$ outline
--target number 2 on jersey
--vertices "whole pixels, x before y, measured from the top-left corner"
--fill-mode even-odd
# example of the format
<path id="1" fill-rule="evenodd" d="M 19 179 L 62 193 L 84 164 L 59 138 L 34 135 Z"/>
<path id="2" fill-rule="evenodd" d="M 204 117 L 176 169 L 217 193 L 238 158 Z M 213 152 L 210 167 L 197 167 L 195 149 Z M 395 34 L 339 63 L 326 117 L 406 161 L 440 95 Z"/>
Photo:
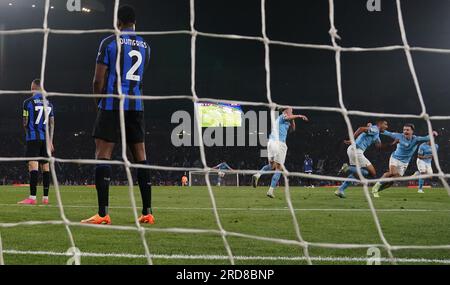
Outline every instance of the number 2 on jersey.
<path id="1" fill-rule="evenodd" d="M 139 68 L 142 63 L 142 56 L 140 52 L 136 50 L 133 50 L 128 53 L 128 54 L 131 58 L 136 57 L 137 57 L 137 61 L 136 62 L 130 69 L 127 73 L 126 75 L 126 79 L 129 80 L 136 81 L 140 81 L 141 79 L 141 77 L 140 76 L 135 74 L 135 73 Z"/>

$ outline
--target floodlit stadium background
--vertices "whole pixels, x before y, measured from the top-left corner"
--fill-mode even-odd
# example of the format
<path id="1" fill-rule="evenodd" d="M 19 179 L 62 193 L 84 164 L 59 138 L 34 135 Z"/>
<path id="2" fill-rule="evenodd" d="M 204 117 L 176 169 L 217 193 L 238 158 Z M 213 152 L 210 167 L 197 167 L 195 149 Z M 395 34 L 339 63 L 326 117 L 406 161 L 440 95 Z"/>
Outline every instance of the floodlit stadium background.
<path id="1" fill-rule="evenodd" d="M 419 114 L 421 110 L 403 50 L 389 52 L 342 53 L 342 74 L 344 102 L 349 110 L 403 114 Z M 260 102 L 267 101 L 265 92 L 264 47 L 259 42 L 199 37 L 197 44 L 197 95 L 202 97 Z M 274 45 L 271 49 L 272 99 L 279 104 L 338 107 L 334 51 L 294 48 Z M 94 62 L 100 40 L 107 34 L 64 35 L 54 34 L 49 35 L 46 75 L 46 89 L 56 92 L 90 93 Z M 341 140 L 348 135 L 341 115 L 333 112 L 305 112 L 312 117 L 311 123 L 299 127 L 297 132 L 290 136 L 290 157 L 287 161 L 289 169 L 300 169 L 304 153 L 310 154 L 315 161 L 325 160 L 324 174 L 334 174 L 346 156 Z M 335 5 L 336 23 L 342 46 L 371 47 L 402 44 L 393 1 L 384 1 L 382 12 L 369 13 L 365 8 L 365 0 L 361 4 L 338 0 Z M 144 81 L 144 93 L 154 95 L 186 95 L 190 93 L 190 35 L 172 35 L 168 36 L 147 36 L 146 40 L 152 44 L 151 66 Z M 311 1 L 303 5 L 294 1 L 283 3 L 267 1 L 267 33 L 271 39 L 303 43 L 330 44 L 327 1 Z M 146 101 L 147 141 L 152 163 L 163 165 L 199 165 L 198 148 L 171 148 L 170 131 L 175 126 L 169 122 L 173 111 L 184 110 L 193 113 L 192 103 L 188 100 Z M 41 32 L 31 34 L 0 36 L 0 85 L 2 90 L 27 90 L 30 81 L 40 75 L 43 38 Z M 90 134 L 95 116 L 94 105 L 90 99 L 68 98 L 54 98 L 58 123 L 55 135 L 59 142 L 56 155 L 65 158 L 92 158 L 93 146 Z M 196 29 L 206 32 L 227 33 L 256 36 L 261 34 L 260 1 L 196 1 Z M 411 46 L 450 48 L 450 28 L 445 1 L 432 0 L 425 3 L 402 2 L 405 24 Z M 447 75 L 450 70 L 450 59 L 447 54 L 413 52 L 416 68 L 429 115 L 448 115 L 448 92 Z M 134 5 L 138 12 L 138 29 L 155 31 L 189 29 L 189 1 L 122 1 Z M 65 1 L 51 1 L 53 8 L 49 14 L 49 27 L 56 29 L 112 29 L 113 1 L 84 1 L 92 12 L 70 13 L 65 8 Z M 7 140 L 1 140 L 0 156 L 19 156 L 24 151 L 9 142 L 22 143 L 21 114 L 18 110 L 27 94 L 20 96 L 3 96 L 0 110 L 2 117 L 0 128 Z M 1 25 L 5 29 L 42 28 L 44 1 L 33 1 L 15 1 L 1 0 Z M 264 160 L 259 158 L 259 147 L 241 148 L 215 148 L 206 148 L 208 164 L 215 165 L 223 160 L 246 169 L 256 169 Z M 59 172 L 62 180 L 78 181 L 91 178 L 82 166 L 80 171 Z M 10 180 L 20 180 L 21 164 L 0 165 Z M 432 125 L 442 133 L 439 141 L 448 142 L 450 135 L 448 121 L 437 121 Z M 449 170 L 449 144 L 441 143 L 441 163 L 445 172 Z M 385 168 L 388 154 L 372 156 L 377 168 Z M 178 181 L 178 174 L 161 173 L 154 178 L 172 182 Z M 351 116 L 353 125 L 365 124 L 370 118 Z M 426 133 L 425 123 L 421 120 L 409 120 L 416 123 L 418 132 Z M 392 129 L 399 129 L 404 120 L 391 119 Z M 269 109 L 249 106 L 242 111 Z M 235 157 L 249 157 L 234 162 Z M 60 165 L 69 169 L 72 165 Z"/>
<path id="2" fill-rule="evenodd" d="M 403 49 L 386 52 L 343 53 L 341 59 L 344 102 L 348 109 L 355 110 L 400 114 L 419 114 L 421 110 Z M 197 41 L 197 96 L 202 97 L 260 102 L 266 100 L 264 60 L 264 47 L 260 42 L 199 37 Z M 279 104 L 338 107 L 334 51 L 276 46 L 271 46 L 271 83 L 272 99 Z M 94 60 L 99 42 L 105 34 L 66 35 L 51 34 L 49 38 L 45 88 L 50 91 L 76 93 L 90 93 Z M 318 174 L 334 175 L 342 162 L 346 160 L 343 139 L 347 137 L 347 128 L 340 113 L 304 111 L 313 121 L 301 127 L 289 139 L 290 150 L 286 167 L 295 171 L 301 171 L 304 155 L 309 154 L 317 162 L 322 161 Z M 394 2 L 384 3 L 382 13 L 370 13 L 365 10 L 365 0 L 358 4 L 335 0 L 335 20 L 342 46 L 377 47 L 389 45 L 402 45 Z M 158 95 L 190 95 L 190 35 L 146 36 L 153 49 L 150 67 L 145 80 L 144 93 Z M 330 45 L 328 10 L 328 1 L 314 1 L 308 4 L 267 1 L 267 34 L 273 40 Z M 163 101 L 146 101 L 147 141 L 151 164 L 166 166 L 200 167 L 199 150 L 194 147 L 173 148 L 170 144 L 170 115 L 180 109 L 193 113 L 191 100 Z M 57 107 L 56 156 L 70 159 L 93 157 L 93 145 L 90 133 L 95 112 L 92 99 L 54 98 L 53 102 Z M 1 66 L 0 73 L 0 90 L 25 90 L 32 79 L 39 76 L 42 51 L 42 34 L 2 35 L 0 45 Z M 196 1 L 196 29 L 205 32 L 261 36 L 260 1 Z M 410 46 L 449 48 L 446 1 L 429 1 L 425 4 L 402 1 L 406 29 Z M 448 90 L 446 76 L 450 61 L 447 54 L 413 52 L 416 68 L 428 113 L 434 116 L 448 116 Z M 189 1 L 121 1 L 138 7 L 138 30 L 160 31 L 167 30 L 189 30 Z M 65 10 L 64 1 L 51 1 L 52 5 L 49 15 L 49 26 L 53 29 L 99 29 L 110 28 L 114 5 L 109 1 L 88 1 L 93 4 L 80 13 L 70 13 Z M 3 96 L 1 107 L 2 116 L 1 131 L 8 139 L 2 139 L 1 156 L 19 156 L 23 153 L 17 145 L 23 143 L 19 112 L 24 96 Z M 13 29 L 41 27 L 43 18 L 43 0 L 31 5 L 29 1 L 1 1 L 2 29 Z M 205 149 L 207 162 L 211 166 L 223 161 L 238 169 L 256 169 L 266 160 L 259 157 L 259 147 L 245 148 L 229 148 L 213 147 Z M 58 163 L 58 177 L 61 184 L 92 184 L 91 166 Z M 433 127 L 440 132 L 440 163 L 444 172 L 449 172 L 449 130 L 448 120 L 433 122 Z M 1 165 L 3 182 L 21 182 L 26 179 L 21 162 Z M 173 185 L 179 182 L 182 172 L 158 170 L 154 172 L 153 180 L 156 185 Z M 380 154 L 368 153 L 378 169 L 385 169 L 389 153 Z M 424 119 L 407 120 L 416 123 L 418 133 L 428 133 Z M 358 116 L 351 116 L 353 127 L 363 124 L 372 119 Z M 405 119 L 390 119 L 391 129 L 400 129 Z M 120 184 L 126 183 L 124 174 L 116 171 L 114 181 Z M 299 185 L 299 178 L 293 178 L 290 185 Z M 243 108 L 258 110 L 267 108 L 248 106 Z M 326 185 L 330 181 L 320 180 L 317 184 Z M 245 175 L 240 181 L 248 184 Z M 415 171 L 410 167 L 409 174 Z"/>

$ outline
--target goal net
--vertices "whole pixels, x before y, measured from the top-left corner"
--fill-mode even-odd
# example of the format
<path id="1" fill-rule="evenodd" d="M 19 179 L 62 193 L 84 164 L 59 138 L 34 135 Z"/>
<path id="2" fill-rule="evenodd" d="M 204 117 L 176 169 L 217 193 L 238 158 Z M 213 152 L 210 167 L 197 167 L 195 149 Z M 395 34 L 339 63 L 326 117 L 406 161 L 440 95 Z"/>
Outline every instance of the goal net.
<path id="1" fill-rule="evenodd" d="M 197 103 L 201 101 L 234 103 L 250 107 L 259 106 L 270 108 L 272 125 L 275 121 L 275 110 L 279 107 L 287 107 L 273 100 L 271 90 L 271 61 L 270 52 L 272 46 L 284 46 L 301 49 L 325 50 L 334 53 L 334 60 L 337 83 L 339 107 L 303 106 L 292 106 L 294 110 L 310 110 L 340 114 L 345 121 L 350 141 L 355 144 L 354 129 L 349 116 L 422 119 L 426 122 L 433 146 L 435 142 L 432 133 L 432 125 L 434 121 L 450 120 L 450 116 L 429 116 L 422 94 L 421 86 L 416 73 L 412 51 L 418 51 L 430 53 L 450 53 L 448 49 L 416 47 L 410 46 L 404 24 L 401 0 L 396 0 L 399 30 L 401 34 L 402 44 L 398 45 L 365 48 L 340 46 L 338 42 L 339 37 L 335 24 L 334 1 L 328 0 L 330 45 L 321 45 L 270 40 L 266 30 L 267 15 L 266 4 L 269 0 L 261 0 L 260 6 L 261 32 L 259 36 L 249 36 L 204 32 L 196 29 L 196 0 L 190 0 L 190 28 L 186 30 L 156 31 L 137 31 L 138 35 L 155 36 L 189 35 L 191 43 L 190 56 L 191 68 L 190 95 L 145 95 L 140 98 L 147 100 L 187 99 L 193 102 L 194 111 L 198 113 Z M 138 233 L 143 249 L 142 255 L 130 256 L 138 258 L 144 257 L 149 265 L 159 256 L 149 250 L 148 237 L 153 233 L 173 233 L 191 235 L 214 235 L 220 238 L 226 253 L 225 259 L 234 265 L 240 257 L 235 255 L 230 239 L 235 238 L 262 241 L 280 245 L 289 245 L 298 247 L 303 254 L 297 257 L 309 264 L 322 259 L 310 254 L 311 249 L 367 249 L 376 247 L 387 252 L 386 261 L 396 264 L 400 260 L 394 256 L 398 250 L 450 250 L 450 244 L 427 245 L 423 244 L 398 245 L 386 238 L 380 218 L 371 197 L 368 185 L 378 181 L 404 181 L 421 178 L 438 178 L 450 195 L 450 188 L 447 182 L 450 175 L 443 172 L 439 162 L 438 154 L 433 147 L 433 156 L 438 173 L 413 177 L 377 179 L 366 179 L 358 169 L 358 177 L 352 180 L 361 184 L 380 243 L 364 243 L 350 242 L 330 243 L 305 240 L 302 228 L 302 221 L 296 213 L 292 203 L 289 179 L 293 177 L 309 178 L 341 182 L 349 179 L 339 177 L 314 174 L 310 175 L 284 168 L 282 175 L 286 205 L 296 237 L 291 239 L 236 232 L 223 226 L 221 215 L 216 204 L 215 194 L 212 187 L 217 184 L 217 171 L 207 164 L 202 134 L 198 134 L 201 166 L 196 168 L 149 165 L 145 166 L 132 163 L 127 156 L 127 143 L 122 144 L 121 159 L 109 161 L 101 161 L 93 159 L 65 159 L 53 156 L 48 148 L 49 159 L 39 158 L 49 161 L 60 220 L 30 220 L 15 222 L 0 222 L 0 229 L 22 227 L 31 227 L 39 225 L 62 225 L 66 232 L 70 250 L 62 255 L 72 256 L 78 265 L 82 256 L 96 256 L 79 250 L 73 231 L 79 228 L 104 229 L 104 226 L 87 225 L 68 219 L 66 213 L 67 209 L 61 198 L 60 182 L 57 178 L 55 163 L 77 163 L 94 165 L 100 163 L 107 163 L 121 166 L 125 169 L 131 206 L 135 221 L 135 225 L 111 225 L 107 229 L 121 231 L 130 231 Z M 406 57 L 410 73 L 416 89 L 416 95 L 420 102 L 421 110 L 420 114 L 389 114 L 349 110 L 344 103 L 344 93 L 341 79 L 342 53 L 382 52 L 395 50 L 403 51 Z M 218 99 L 200 98 L 197 94 L 197 71 L 196 64 L 198 39 L 202 37 L 251 41 L 261 44 L 265 52 L 260 61 L 264 61 L 266 98 L 258 102 L 247 102 L 232 100 L 225 98 Z M 167 171 L 189 171 L 191 185 L 205 185 L 211 202 L 212 212 L 216 228 L 210 229 L 177 227 L 173 228 L 158 227 L 157 223 L 154 227 L 143 227 L 138 221 L 138 212 L 134 195 L 134 183 L 131 170 L 137 168 Z M 80 30 L 54 29 L 49 26 L 48 18 L 51 7 L 50 0 L 45 0 L 44 21 L 41 27 L 0 31 L 0 35 L 18 35 L 32 33 L 43 34 L 41 77 L 44 98 L 70 97 L 85 98 L 118 96 L 120 100 L 120 126 L 122 142 L 125 142 L 124 105 L 126 95 L 123 94 L 119 75 L 117 82 L 118 95 L 63 93 L 46 89 L 46 68 L 48 52 L 48 40 L 50 35 L 77 35 L 97 33 L 115 33 L 117 40 L 122 33 L 118 28 L 117 13 L 121 0 L 114 0 L 114 15 L 111 28 L 94 30 Z M 247 174 L 255 173 L 257 169 L 241 169 L 224 176 L 224 185 L 239 185 L 238 173 Z M 5 255 L 14 253 L 0 236 L 0 265 L 5 263 Z M 10 162 L 29 161 L 27 157 L 0 157 L 2 163 Z M 28 91 L 0 90 L 1 95 L 30 93 Z M 207 256 L 202 259 L 217 259 L 217 256 Z M 30 251 L 22 254 L 40 254 L 36 251 Z M 196 128 L 201 129 L 200 123 L 196 120 Z M 117 72 L 121 60 L 117 60 Z M 119 57 L 121 45 L 117 46 Z M 45 111 L 45 118 L 50 115 Z"/>

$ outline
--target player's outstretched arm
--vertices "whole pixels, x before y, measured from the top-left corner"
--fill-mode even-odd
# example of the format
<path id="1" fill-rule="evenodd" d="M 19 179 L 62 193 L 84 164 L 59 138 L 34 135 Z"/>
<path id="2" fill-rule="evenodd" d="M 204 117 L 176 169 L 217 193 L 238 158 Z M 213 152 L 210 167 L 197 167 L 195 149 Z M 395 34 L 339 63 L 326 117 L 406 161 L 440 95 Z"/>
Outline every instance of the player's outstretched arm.
<path id="1" fill-rule="evenodd" d="M 225 165 L 228 169 L 229 170 L 233 170 L 233 168 L 231 168 L 226 162 Z"/>
<path id="2" fill-rule="evenodd" d="M 367 133 L 369 129 L 369 127 L 360 127 L 355 131 L 354 136 L 355 139 L 360 135 L 363 133 Z"/>
<path id="3" fill-rule="evenodd" d="M 296 130 L 296 126 L 295 119 L 301 119 L 306 122 L 310 121 L 309 120 L 306 116 L 302 115 L 286 114 L 285 115 L 285 120 L 290 121 L 291 121 L 291 124 L 290 128 L 291 132 L 294 132 Z"/>
<path id="4" fill-rule="evenodd" d="M 50 117 L 49 120 L 49 128 L 50 148 L 52 153 L 54 150 L 54 146 L 53 142 L 54 134 L 55 122 L 54 117 Z"/>
<path id="5" fill-rule="evenodd" d="M 367 127 L 360 127 L 355 131 L 354 136 L 355 141 L 359 136 L 360 135 L 365 132 L 368 132 L 369 128 L 369 126 Z M 351 141 L 349 138 L 348 140 L 344 140 L 344 143 L 348 145 L 352 144 L 351 143 Z"/>
<path id="6" fill-rule="evenodd" d="M 417 136 L 417 140 L 420 142 L 425 141 L 430 141 L 430 136 L 428 135 L 426 136 Z M 436 131 L 432 131 L 433 136 L 436 137 L 438 136 L 438 133 Z"/>
<path id="7" fill-rule="evenodd" d="M 379 133 L 385 136 L 387 136 L 395 140 L 399 140 L 402 136 L 402 134 L 393 132 L 390 132 L 386 130 L 383 132 L 381 132 Z"/>
<path id="8" fill-rule="evenodd" d="M 302 120 L 307 122 L 310 120 L 304 115 L 300 115 L 288 114 L 290 115 L 285 115 L 285 119 L 288 120 L 302 119 Z"/>

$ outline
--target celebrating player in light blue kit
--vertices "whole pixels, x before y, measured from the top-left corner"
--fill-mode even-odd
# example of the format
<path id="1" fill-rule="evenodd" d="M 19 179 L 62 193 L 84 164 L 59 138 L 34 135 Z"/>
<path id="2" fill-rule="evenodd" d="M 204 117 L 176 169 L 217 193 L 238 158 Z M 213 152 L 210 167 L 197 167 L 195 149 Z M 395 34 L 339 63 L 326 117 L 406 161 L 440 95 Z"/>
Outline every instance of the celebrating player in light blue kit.
<path id="1" fill-rule="evenodd" d="M 221 186 L 222 182 L 222 178 L 226 177 L 225 176 L 225 172 L 221 170 L 234 170 L 225 162 L 223 162 L 219 164 L 216 166 L 212 168 L 214 169 L 218 169 L 218 175 L 217 186 Z"/>
<path id="2" fill-rule="evenodd" d="M 274 127 L 272 125 L 272 131 L 270 135 L 267 147 L 269 164 L 265 165 L 258 173 L 252 176 L 252 183 L 253 187 L 257 187 L 258 181 L 260 177 L 265 171 L 276 170 L 281 171 L 284 164 L 287 152 L 286 138 L 289 130 L 295 131 L 296 126 L 294 119 L 301 119 L 305 121 L 309 121 L 307 117 L 303 115 L 294 115 L 292 112 L 292 108 L 286 108 L 284 109 L 280 109 L 283 113 L 276 119 Z M 281 172 L 277 172 L 273 174 L 271 184 L 267 194 L 268 197 L 273 198 L 275 197 L 273 192 L 277 185 L 281 175 Z"/>
<path id="3" fill-rule="evenodd" d="M 418 170 L 418 171 L 421 175 L 432 174 L 433 174 L 432 163 L 432 158 L 433 160 L 431 141 L 423 143 L 419 146 L 417 161 L 416 162 Z M 423 178 L 419 178 L 418 183 L 419 183 L 418 188 L 418 193 L 423 193 L 424 180 Z M 439 147 L 436 143 L 435 148 L 436 152 L 438 151 Z"/>
<path id="4" fill-rule="evenodd" d="M 376 147 L 380 149 L 383 147 L 379 136 L 380 132 L 384 132 L 388 127 L 387 121 L 383 119 L 378 119 L 375 126 L 369 123 L 366 127 L 359 127 L 354 134 L 355 140 L 355 144 L 352 144 L 348 147 L 347 152 L 350 164 L 344 163 L 338 174 L 344 174 L 349 176 L 347 177 L 353 179 L 357 177 L 357 171 L 356 162 L 359 162 L 361 172 L 366 178 L 369 174 L 373 177 L 376 177 L 376 170 L 370 161 L 364 155 L 365 150 L 375 143 Z M 341 198 L 345 198 L 345 191 L 351 183 L 350 181 L 346 181 L 335 191 L 335 195 Z"/>
<path id="5" fill-rule="evenodd" d="M 394 177 L 398 177 L 403 176 L 408 166 L 410 161 L 414 154 L 417 149 L 419 143 L 429 141 L 431 136 L 415 136 L 414 134 L 415 126 L 412 124 L 405 124 L 403 128 L 403 133 L 393 133 L 386 131 L 381 134 L 391 137 L 396 140 L 400 140 L 395 151 L 391 156 L 389 162 L 389 171 L 383 174 L 382 178 Z M 390 187 L 395 183 L 391 182 L 382 182 L 384 183 L 377 182 L 372 189 L 373 196 L 377 198 L 379 197 L 379 192 Z M 433 136 L 438 136 L 437 132 L 433 131 Z"/>

